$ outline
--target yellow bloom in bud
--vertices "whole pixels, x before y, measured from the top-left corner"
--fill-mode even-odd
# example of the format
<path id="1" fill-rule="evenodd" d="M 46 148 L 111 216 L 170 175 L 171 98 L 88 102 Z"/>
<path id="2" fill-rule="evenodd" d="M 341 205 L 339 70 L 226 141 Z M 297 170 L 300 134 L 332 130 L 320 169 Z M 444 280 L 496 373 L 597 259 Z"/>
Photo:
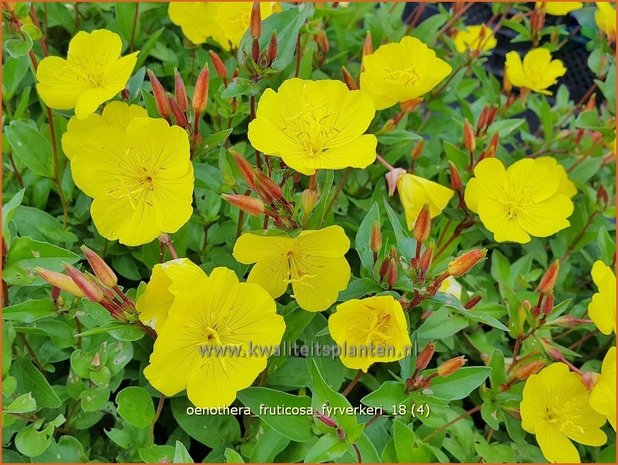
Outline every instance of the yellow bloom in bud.
<path id="1" fill-rule="evenodd" d="M 121 57 L 122 43 L 119 35 L 107 30 L 103 29 L 88 33 L 80 30 L 70 41 L 66 60 L 59 57 L 45 57 L 39 64 L 36 75 L 38 93 L 48 107 L 63 110 L 74 108 L 77 118 L 82 119 L 95 112 L 99 105 L 112 98 L 124 89 L 136 63 L 138 52 Z"/>
<path id="2" fill-rule="evenodd" d="M 346 288 L 350 278 L 350 267 L 344 256 L 351 244 L 342 227 L 334 225 L 320 230 L 310 231 L 303 231 L 295 238 L 287 236 L 263 236 L 252 233 L 245 233 L 236 242 L 233 252 L 234 258 L 239 262 L 245 264 L 255 263 L 247 279 L 248 282 L 260 285 L 276 298 L 284 294 L 290 282 L 293 289 L 293 296 L 301 308 L 310 311 L 323 311 L 330 307 L 336 300 L 340 291 Z"/>
<path id="3" fill-rule="evenodd" d="M 412 230 L 421 211 L 424 205 L 428 204 L 431 219 L 438 216 L 444 209 L 454 194 L 454 191 L 430 180 L 414 175 L 405 173 L 398 177 L 397 182 L 397 189 L 399 197 L 405 212 L 406 221 L 408 229 Z"/>
<path id="4" fill-rule="evenodd" d="M 196 279 L 173 279 L 169 291 L 174 297 L 169 309 L 169 317 L 158 334 L 148 366 L 144 370 L 144 377 L 158 390 L 166 396 L 172 396 L 186 389 L 189 400 L 196 406 L 202 408 L 218 408 L 230 405 L 235 400 L 237 391 L 247 388 L 265 368 L 269 353 L 256 353 L 248 345 L 271 348 L 280 344 L 285 328 L 284 319 L 276 313 L 276 304 L 264 289 L 254 284 L 240 283 L 233 271 L 221 267 L 214 269 L 209 277 L 203 273 Z"/>
<path id="5" fill-rule="evenodd" d="M 556 463 L 580 463 L 580 455 L 571 440 L 590 446 L 601 446 L 607 442 L 607 437 L 600 428 L 605 422 L 605 418 L 589 406 L 589 394 L 581 378 L 578 374 L 569 371 L 568 366 L 562 363 L 554 363 L 538 373 L 530 376 L 526 382 L 523 392 L 523 399 L 520 405 L 520 410 L 523 429 L 530 433 L 534 434 L 544 456 L 548 461 Z"/>
<path id="6" fill-rule="evenodd" d="M 375 161 L 377 140 L 374 135 L 364 134 L 375 114 L 375 109 L 369 95 L 362 91 L 350 91 L 343 82 L 331 80 L 310 81 L 293 78 L 285 81 L 276 92 L 271 89 L 266 89 L 259 102 L 255 119 L 249 124 L 248 137 L 254 148 L 267 154 L 281 157 L 286 164 L 300 173 L 308 175 L 314 174 L 316 169 L 342 169 L 348 167 L 364 168 Z"/>
<path id="7" fill-rule="evenodd" d="M 454 38 L 454 44 L 456 49 L 459 53 L 463 53 L 467 51 L 477 51 L 486 52 L 491 50 L 496 47 L 497 43 L 492 29 L 483 24 L 479 25 L 475 25 L 467 26 L 464 30 L 458 31 Z"/>
<path id="8" fill-rule="evenodd" d="M 597 412 L 605 416 L 616 431 L 616 347 L 611 347 L 608 351 L 604 358 L 600 375 L 590 395 L 590 406 Z"/>
<path id="9" fill-rule="evenodd" d="M 610 2 L 596 2 L 597 9 L 595 12 L 595 21 L 599 29 L 609 36 L 615 35 L 616 31 L 616 11 Z"/>
<path id="10" fill-rule="evenodd" d="M 139 117 L 130 120 L 125 130 L 113 125 L 106 125 L 94 128 L 88 132 L 88 141 L 83 143 L 78 156 L 74 157 L 71 162 L 72 173 L 77 186 L 89 196 L 94 198 L 91 208 L 91 216 L 100 234 L 110 240 L 118 240 L 123 244 L 135 246 L 150 242 L 163 233 L 173 233 L 186 223 L 192 214 L 193 168 L 190 158 L 189 140 L 186 131 L 177 126 L 170 126 L 165 120 Z"/>
<path id="11" fill-rule="evenodd" d="M 462 286 L 454 277 L 450 276 L 444 280 L 443 280 L 438 290 L 439 291 L 453 296 L 460 300 L 461 300 L 462 290 Z"/>
<path id="12" fill-rule="evenodd" d="M 144 292 L 137 297 L 136 306 L 140 321 L 156 330 L 157 334 L 161 331 L 168 318 L 169 310 L 174 301 L 174 293 L 185 286 L 190 289 L 190 283 L 199 284 L 206 274 L 200 268 L 185 257 L 160 264 L 156 264 L 153 268 L 151 277 Z"/>
<path id="13" fill-rule="evenodd" d="M 437 368 L 437 372 L 438 376 L 444 377 L 449 376 L 453 374 L 457 371 L 464 366 L 467 360 L 464 356 L 458 356 L 453 358 L 452 358 L 443 363 Z"/>
<path id="14" fill-rule="evenodd" d="M 548 95 L 552 93 L 546 89 L 557 83 L 557 78 L 563 76 L 567 71 L 561 60 L 556 59 L 552 60 L 550 51 L 544 48 L 537 48 L 529 51 L 522 60 L 516 51 L 511 51 L 506 54 L 505 72 L 510 83 L 515 86 L 528 89 L 532 91 Z"/>
<path id="15" fill-rule="evenodd" d="M 82 119 L 73 116 L 69 121 L 67 126 L 67 130 L 62 137 L 62 147 L 65 154 L 70 161 L 82 152 L 82 147 L 90 137 L 90 132 L 96 128 L 107 126 L 114 127 L 125 130 L 132 119 L 139 117 L 147 117 L 148 113 L 144 108 L 118 101 L 114 101 L 109 103 L 104 107 L 101 115 L 93 113 Z"/>
<path id="16" fill-rule="evenodd" d="M 77 297 L 84 297 L 84 293 L 75 283 L 72 278 L 64 274 L 50 270 L 38 267 L 36 267 L 35 270 L 41 278 L 56 288 L 63 290 Z"/>
<path id="17" fill-rule="evenodd" d="M 399 360 L 405 357 L 406 349 L 411 345 L 406 318 L 400 303 L 389 295 L 385 295 L 347 301 L 337 306 L 336 311 L 329 317 L 328 322 L 329 331 L 334 341 L 340 346 L 347 348 L 340 354 L 340 359 L 345 366 L 352 369 L 360 369 L 367 372 L 371 364 L 378 362 L 389 362 Z"/>
<path id="18" fill-rule="evenodd" d="M 538 9 L 543 8 L 546 13 L 555 16 L 563 16 L 573 11 L 583 8 L 583 2 L 556 2 L 553 1 L 549 2 L 536 2 L 534 7 Z"/>
<path id="19" fill-rule="evenodd" d="M 217 42 L 223 49 L 228 50 L 237 48 L 244 34 L 249 28 L 253 2 L 170 2 L 168 10 L 169 17 L 173 23 L 179 26 L 188 40 L 197 45 L 204 43 L 210 38 Z M 281 10 L 279 2 L 260 2 L 260 8 L 261 18 L 264 19 L 272 14 Z"/>
<path id="20" fill-rule="evenodd" d="M 490 158 L 479 161 L 474 171 L 475 177 L 468 181 L 465 192 L 465 201 L 470 210 L 479 214 L 481 220 L 486 228 L 493 233 L 496 241 L 501 242 L 509 241 L 526 244 L 533 237 L 547 237 L 569 226 L 568 218 L 573 212 L 573 204 L 566 193 L 563 182 L 561 167 L 551 166 L 547 162 L 529 158 L 519 160 L 506 170 L 500 159 Z"/>
<path id="21" fill-rule="evenodd" d="M 362 64 L 364 70 L 361 74 L 360 81 L 361 90 L 367 91 L 373 99 L 377 110 L 382 110 L 390 107 L 398 103 L 415 99 L 429 92 L 447 76 L 451 73 L 452 69 L 448 63 L 436 57 L 435 52 L 417 38 L 406 36 L 398 43 L 390 43 L 379 47 L 375 52 L 363 57 Z"/>
<path id="22" fill-rule="evenodd" d="M 594 294 L 588 308 L 588 314 L 595 324 L 603 334 L 609 335 L 616 330 L 616 278 L 613 270 L 598 259 L 594 264 L 592 270 L 592 278 L 598 289 L 598 292 Z"/>
<path id="23" fill-rule="evenodd" d="M 487 249 L 473 249 L 451 260 L 448 264 L 448 272 L 451 276 L 458 277 L 466 274 L 469 270 L 486 257 Z"/>

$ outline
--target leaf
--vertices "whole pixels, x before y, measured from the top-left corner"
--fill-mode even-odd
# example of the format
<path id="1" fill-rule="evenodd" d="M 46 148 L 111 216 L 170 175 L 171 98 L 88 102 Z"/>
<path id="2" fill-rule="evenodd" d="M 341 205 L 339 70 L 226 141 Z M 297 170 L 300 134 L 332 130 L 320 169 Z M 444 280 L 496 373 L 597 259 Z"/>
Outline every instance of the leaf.
<path id="1" fill-rule="evenodd" d="M 139 455 L 142 460 L 146 463 L 170 463 L 173 458 L 175 454 L 175 450 L 174 446 L 168 445 L 152 445 L 148 447 L 143 447 L 139 449 Z"/>
<path id="2" fill-rule="evenodd" d="M 426 340 L 437 339 L 443 339 L 455 334 L 468 326 L 468 321 L 461 316 L 452 314 L 447 308 L 441 308 L 430 315 L 417 330 L 418 337 Z"/>
<path id="3" fill-rule="evenodd" d="M 504 331 L 508 331 L 508 328 L 496 318 L 476 309 L 469 310 L 464 308 L 459 300 L 450 294 L 438 292 L 431 300 L 439 303 L 454 311 L 468 320 L 482 323 Z"/>
<path id="4" fill-rule="evenodd" d="M 230 98 L 242 96 L 254 96 L 258 94 L 260 90 L 258 84 L 254 81 L 250 79 L 240 77 L 236 77 L 224 90 L 221 95 L 222 98 Z"/>
<path id="5" fill-rule="evenodd" d="M 412 238 L 411 238 L 403 227 L 397 215 L 390 206 L 386 198 L 384 198 L 384 205 L 396 239 L 398 249 L 402 256 L 409 261 L 415 255 L 416 241 Z"/>
<path id="6" fill-rule="evenodd" d="M 348 447 L 347 443 L 339 440 L 335 433 L 328 433 L 320 438 L 309 451 L 308 451 L 304 461 L 305 463 L 326 462 L 331 462 L 341 456 L 346 452 Z"/>
<path id="7" fill-rule="evenodd" d="M 241 463 L 239 464 L 245 463 L 245 462 L 240 454 L 236 451 L 235 450 L 230 448 L 226 448 L 224 454 L 224 455 L 226 459 L 226 463 Z"/>
<path id="8" fill-rule="evenodd" d="M 4 308 L 2 312 L 2 316 L 3 320 L 16 321 L 24 323 L 31 323 L 40 319 L 50 317 L 57 314 L 53 302 L 50 298 L 42 298 L 44 299 L 29 300 Z"/>
<path id="9" fill-rule="evenodd" d="M 308 357 L 307 362 L 309 365 L 312 381 L 312 407 L 317 411 L 322 412 L 323 407 L 327 405 L 331 407 L 339 407 L 338 411 L 334 414 L 334 418 L 337 424 L 344 429 L 346 433 L 357 424 L 356 417 L 352 415 L 347 415 L 341 410 L 351 406 L 346 397 L 332 389 L 326 382 L 319 371 L 315 360 Z"/>
<path id="10" fill-rule="evenodd" d="M 307 414 L 302 411 L 308 412 L 310 410 L 311 402 L 310 398 L 305 396 L 297 396 L 271 389 L 262 387 L 251 387 L 238 393 L 238 398 L 242 403 L 250 408 L 252 413 L 256 415 L 272 428 L 284 436 L 294 441 L 300 442 L 308 440 L 313 437 L 312 429 L 313 419 Z M 301 413 L 290 415 L 283 415 L 262 413 L 262 406 L 269 408 L 275 409 L 279 406 L 298 409 Z"/>
<path id="11" fill-rule="evenodd" d="M 119 415 L 130 424 L 139 428 L 145 428 L 151 425 L 155 416 L 155 411 L 152 398 L 146 390 L 140 387 L 134 386 L 130 386 L 119 392 L 116 397 L 117 410 Z"/>
<path id="12" fill-rule="evenodd" d="M 425 463 L 430 462 L 433 457 L 433 453 L 427 445 L 417 441 L 414 432 L 405 424 L 399 420 L 393 421 L 393 437 L 395 449 L 399 463 Z"/>
<path id="13" fill-rule="evenodd" d="M 54 173 L 52 163 L 52 148 L 50 142 L 42 134 L 39 130 L 27 123 L 22 121 L 12 121 L 5 129 L 7 138 L 15 156 L 19 160 L 34 173 L 42 177 L 54 178 Z"/>
<path id="14" fill-rule="evenodd" d="M 204 147 L 208 149 L 225 141 L 226 141 L 229 136 L 232 132 L 233 128 L 225 129 L 209 135 L 204 138 L 203 143 Z"/>
<path id="15" fill-rule="evenodd" d="M 393 413 L 396 406 L 400 405 L 409 400 L 409 396 L 405 391 L 405 387 L 404 383 L 397 381 L 387 381 L 382 383 L 378 389 L 372 392 L 361 399 L 361 402 L 366 405 L 371 407 L 382 408 L 389 413 Z"/>
<path id="16" fill-rule="evenodd" d="M 3 413 L 11 413 L 22 414 L 32 412 L 37 409 L 37 405 L 36 401 L 32 396 L 30 392 L 19 396 L 11 402 L 8 406 L 3 408 Z"/>
<path id="17" fill-rule="evenodd" d="M 118 29 L 124 40 L 128 42 L 130 41 L 132 36 L 137 37 L 139 30 L 140 24 L 138 11 L 136 7 L 138 4 L 131 2 L 117 2 L 115 5 L 115 15 L 118 25 Z M 135 30 L 133 33 L 134 25 L 135 22 Z M 135 17 L 137 13 L 137 21 Z"/>
<path id="18" fill-rule="evenodd" d="M 43 282 L 36 273 L 34 268 L 38 266 L 56 271 L 62 271 L 64 262 L 71 264 L 76 263 L 80 257 L 74 253 L 70 251 L 46 242 L 36 241 L 29 237 L 21 237 L 14 240 L 9 249 L 6 259 L 6 265 L 3 271 L 3 279 L 10 285 L 25 285 L 38 284 Z"/>
<path id="19" fill-rule="evenodd" d="M 30 392 L 36 401 L 39 408 L 59 408 L 62 404 L 58 396 L 44 377 L 31 361 L 19 358 L 15 360 L 12 371 L 13 376 L 17 379 L 18 387 L 18 392 Z"/>
<path id="20" fill-rule="evenodd" d="M 181 428 L 193 438 L 209 447 L 214 448 L 228 445 L 233 446 L 240 438 L 240 427 L 235 417 L 231 415 L 212 415 L 200 413 L 189 414 L 186 410 L 191 409 L 196 410 L 186 397 L 178 397 L 171 400 L 172 413 Z"/>
<path id="21" fill-rule="evenodd" d="M 441 399 L 449 401 L 462 399 L 470 395 L 472 391 L 480 386 L 489 376 L 491 372 L 491 367 L 464 367 L 447 377 L 437 377 L 432 380 L 431 389 L 432 395 Z"/>
<path id="22" fill-rule="evenodd" d="M 374 224 L 380 225 L 380 214 L 378 202 L 374 202 L 361 223 L 355 238 L 355 248 L 361 260 L 361 276 L 373 277 L 373 253 L 370 247 L 370 242 Z"/>
<path id="23" fill-rule="evenodd" d="M 28 236 L 35 240 L 55 242 L 61 242 L 73 243 L 78 241 L 77 236 L 71 232 L 64 229 L 61 223 L 54 217 L 48 213 L 40 209 L 22 205 L 17 208 L 13 220 L 20 236 Z"/>
<path id="24" fill-rule="evenodd" d="M 4 41 L 4 48 L 11 57 L 15 58 L 19 58 L 27 55 L 31 50 L 33 45 L 33 41 L 30 35 L 24 32 L 24 37 L 14 38 L 8 39 Z"/>
<path id="25" fill-rule="evenodd" d="M 25 191 L 25 187 L 13 195 L 13 196 L 7 203 L 3 205 L 2 210 L 2 235 L 6 241 L 10 243 L 10 238 L 9 225 L 17 208 L 21 204 Z"/>
<path id="26" fill-rule="evenodd" d="M 184 444 L 177 440 L 175 444 L 175 450 L 174 454 L 173 463 L 194 463 L 194 461 L 187 450 Z"/>
<path id="27" fill-rule="evenodd" d="M 110 392 L 109 388 L 103 387 L 96 387 L 84 390 L 80 393 L 79 398 L 81 406 L 84 412 L 95 412 L 101 410 L 109 399 Z"/>
<path id="28" fill-rule="evenodd" d="M 34 457 L 40 455 L 48 449 L 52 443 L 52 439 L 53 429 L 45 428 L 39 432 L 36 428 L 34 424 L 30 424 L 18 432 L 15 438 L 15 446 L 19 452 L 29 457 Z"/>
<path id="29" fill-rule="evenodd" d="M 97 303 L 82 299 L 82 304 L 88 315 L 93 319 L 97 326 L 86 331 L 87 335 L 92 335 L 107 331 L 113 337 L 121 341 L 135 341 L 141 339 L 145 334 L 143 330 L 133 325 L 121 323 L 118 327 L 119 322 L 111 316 L 109 312 L 104 307 Z"/>

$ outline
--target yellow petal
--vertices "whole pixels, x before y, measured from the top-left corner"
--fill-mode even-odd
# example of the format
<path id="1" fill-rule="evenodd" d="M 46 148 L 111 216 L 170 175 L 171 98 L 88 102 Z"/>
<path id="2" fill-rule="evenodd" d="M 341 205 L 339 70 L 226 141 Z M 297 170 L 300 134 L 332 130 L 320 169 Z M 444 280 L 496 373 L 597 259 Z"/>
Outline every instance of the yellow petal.
<path id="1" fill-rule="evenodd" d="M 579 453 L 571 441 L 557 428 L 548 424 L 543 424 L 536 432 L 536 438 L 538 443 L 545 458 L 552 463 L 580 463 L 581 461 Z"/>
<path id="2" fill-rule="evenodd" d="M 51 108 L 64 110 L 74 108 L 80 96 L 87 88 L 85 84 L 81 81 L 79 75 L 70 67 L 64 59 L 50 56 L 43 59 L 39 64 L 36 75 L 37 81 L 36 89 L 38 93 L 47 106 Z"/>

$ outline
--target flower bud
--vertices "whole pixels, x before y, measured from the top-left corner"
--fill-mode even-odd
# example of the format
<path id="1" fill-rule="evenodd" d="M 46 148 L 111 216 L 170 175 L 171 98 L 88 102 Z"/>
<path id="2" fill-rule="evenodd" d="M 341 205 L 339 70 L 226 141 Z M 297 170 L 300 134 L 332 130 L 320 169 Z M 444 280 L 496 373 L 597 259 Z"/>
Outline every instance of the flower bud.
<path id="1" fill-rule="evenodd" d="M 487 121 L 490 111 L 491 111 L 489 106 L 485 105 L 482 110 L 480 114 L 476 124 L 477 130 L 476 134 L 478 135 L 487 125 Z"/>
<path id="2" fill-rule="evenodd" d="M 416 241 L 421 244 L 425 242 L 428 238 L 430 234 L 431 230 L 431 217 L 430 213 L 429 204 L 425 204 L 421 210 L 418 216 L 413 229 L 413 235 Z"/>
<path id="3" fill-rule="evenodd" d="M 559 349 L 556 348 L 548 344 L 545 344 L 544 347 L 547 354 L 553 361 L 561 361 L 563 358 L 563 356 Z"/>
<path id="4" fill-rule="evenodd" d="M 236 194 L 221 194 L 221 196 L 224 200 L 243 211 L 253 216 L 264 214 L 265 210 L 265 206 L 262 200 L 248 196 L 244 195 Z"/>
<path id="5" fill-rule="evenodd" d="M 254 190 L 256 189 L 255 183 L 256 175 L 256 171 L 254 167 L 239 153 L 235 150 L 229 149 L 229 153 L 233 158 L 240 171 L 243 178 L 249 187 Z"/>
<path id="6" fill-rule="evenodd" d="M 55 288 L 63 290 L 77 297 L 84 297 L 84 294 L 81 290 L 70 277 L 64 274 L 50 270 L 38 267 L 36 267 L 35 270 L 41 278 L 50 284 Z"/>
<path id="7" fill-rule="evenodd" d="M 482 298 L 481 296 L 477 295 L 468 300 L 464 306 L 465 309 L 471 309 L 479 303 Z"/>
<path id="8" fill-rule="evenodd" d="M 335 421 L 331 418 L 319 412 L 315 413 L 316 418 L 326 425 L 330 427 L 336 427 L 337 425 Z"/>
<path id="9" fill-rule="evenodd" d="M 343 81 L 345 83 L 349 90 L 358 90 L 359 88 L 358 84 L 355 80 L 354 78 L 345 66 L 342 66 Z"/>
<path id="10" fill-rule="evenodd" d="M 451 276 L 458 277 L 463 275 L 468 272 L 471 268 L 485 258 L 488 249 L 473 249 L 454 259 L 448 264 L 448 272 Z"/>
<path id="11" fill-rule="evenodd" d="M 461 178 L 459 172 L 457 168 L 453 163 L 449 161 L 449 166 L 450 180 L 452 189 L 458 192 L 462 190 L 462 185 Z"/>
<path id="12" fill-rule="evenodd" d="M 497 106 L 495 107 L 491 107 L 490 111 L 489 111 L 487 119 L 486 124 L 487 127 L 491 126 L 494 122 L 498 112 L 499 108 Z"/>
<path id="13" fill-rule="evenodd" d="M 506 72 L 503 75 L 503 79 L 502 86 L 503 90 L 507 93 L 510 93 L 512 89 L 512 85 L 510 81 Z"/>
<path id="14" fill-rule="evenodd" d="M 159 113 L 164 119 L 169 119 L 170 114 L 171 110 L 167 96 L 166 92 L 158 79 L 151 70 L 148 70 L 148 74 L 152 89 L 155 102 Z"/>
<path id="15" fill-rule="evenodd" d="M 391 257 L 387 274 L 385 278 L 386 278 L 386 282 L 391 289 L 396 283 L 398 278 L 398 270 L 397 261 L 395 258 Z"/>
<path id="16" fill-rule="evenodd" d="M 591 391 L 595 386 L 597 382 L 599 375 L 598 373 L 590 372 L 584 372 L 582 377 L 582 381 L 586 387 L 588 391 Z"/>
<path id="17" fill-rule="evenodd" d="M 407 100 L 400 102 L 401 110 L 402 110 L 399 116 L 396 120 L 398 124 L 400 120 L 404 115 L 404 113 L 409 113 L 415 110 L 422 101 L 421 97 L 413 99 Z"/>
<path id="18" fill-rule="evenodd" d="M 438 367 L 437 372 L 438 376 L 444 377 L 449 376 L 457 371 L 464 366 L 467 360 L 466 360 L 465 356 L 459 356 L 451 359 L 443 363 Z"/>
<path id="19" fill-rule="evenodd" d="M 116 296 L 112 290 L 104 284 L 102 282 L 98 277 L 87 271 L 84 273 L 86 277 L 100 289 L 103 294 L 104 298 L 110 300 L 114 300 Z"/>
<path id="20" fill-rule="evenodd" d="M 314 36 L 314 39 L 318 46 L 321 51 L 326 54 L 330 50 L 330 46 L 327 35 L 326 34 L 323 30 L 319 30 Z"/>
<path id="21" fill-rule="evenodd" d="M 384 280 L 385 280 L 390 268 L 390 258 L 386 257 L 382 262 L 379 270 L 379 274 L 383 281 Z"/>
<path id="22" fill-rule="evenodd" d="M 416 143 L 411 152 L 411 157 L 412 161 L 416 161 L 421 155 L 425 144 L 425 140 L 421 139 Z"/>
<path id="23" fill-rule="evenodd" d="M 497 130 L 493 135 L 488 146 L 488 149 L 493 149 L 493 150 L 494 155 L 497 151 L 499 142 L 499 133 Z"/>
<path id="24" fill-rule="evenodd" d="M 83 293 L 85 297 L 94 302 L 101 302 L 104 297 L 102 291 L 92 282 L 80 271 L 76 268 L 68 264 L 64 264 L 65 271 L 77 286 Z"/>
<path id="25" fill-rule="evenodd" d="M 518 380 L 523 381 L 527 380 L 530 376 L 539 372 L 543 368 L 545 364 L 545 360 L 536 360 L 518 367 L 515 373 L 515 378 Z"/>
<path id="26" fill-rule="evenodd" d="M 268 62 L 269 66 L 273 64 L 273 63 L 277 57 L 278 53 L 278 46 L 277 35 L 275 30 L 273 30 L 269 43 L 268 48 L 267 54 Z"/>
<path id="27" fill-rule="evenodd" d="M 553 292 L 546 295 L 545 298 L 542 303 L 541 308 L 541 313 L 546 317 L 550 315 L 554 307 L 554 297 Z"/>
<path id="28" fill-rule="evenodd" d="M 372 226 L 371 234 L 370 239 L 370 247 L 371 251 L 375 254 L 379 253 L 382 247 L 382 236 L 379 222 L 374 222 Z"/>
<path id="29" fill-rule="evenodd" d="M 104 285 L 110 288 L 113 288 L 117 285 L 118 281 L 117 277 L 114 272 L 99 255 L 84 245 L 82 245 L 81 249 L 94 273 L 102 283 Z"/>
<path id="30" fill-rule="evenodd" d="M 312 211 L 314 207 L 317 202 L 317 194 L 315 190 L 309 189 L 305 189 L 301 195 L 301 202 L 303 209 L 305 215 L 308 215 Z"/>
<path id="31" fill-rule="evenodd" d="M 175 78 L 175 96 L 176 102 L 182 113 L 186 113 L 189 107 L 188 98 L 185 85 L 182 77 L 178 70 L 174 68 Z"/>
<path id="32" fill-rule="evenodd" d="M 283 192 L 280 186 L 269 177 L 261 171 L 257 170 L 256 172 L 255 184 L 255 188 L 257 192 L 262 198 L 266 203 L 271 204 L 275 201 L 280 201 L 284 200 Z"/>
<path id="33" fill-rule="evenodd" d="M 197 79 L 194 91 L 192 102 L 192 108 L 196 114 L 202 114 L 205 110 L 207 103 L 208 99 L 209 85 L 209 69 L 207 63 L 202 69 Z"/>
<path id="34" fill-rule="evenodd" d="M 418 356 L 416 362 L 416 370 L 418 371 L 423 370 L 427 367 L 431 360 L 435 352 L 435 343 L 432 341 L 430 341 Z"/>
<path id="35" fill-rule="evenodd" d="M 211 58 L 214 67 L 216 72 L 222 80 L 226 83 L 227 81 L 227 71 L 226 67 L 224 63 L 221 59 L 216 52 L 211 50 L 208 52 Z"/>
<path id="36" fill-rule="evenodd" d="M 367 31 L 363 46 L 363 50 L 362 55 L 364 57 L 373 53 L 373 46 L 372 35 L 370 31 Z"/>
<path id="37" fill-rule="evenodd" d="M 418 268 L 421 273 L 425 275 L 429 269 L 432 263 L 434 247 L 430 246 L 430 247 L 425 248 L 418 262 Z"/>
<path id="38" fill-rule="evenodd" d="M 92 361 L 91 362 L 92 366 L 96 368 L 100 367 L 101 363 L 101 361 L 100 352 L 97 351 L 93 357 Z"/>
<path id="39" fill-rule="evenodd" d="M 176 124 L 182 128 L 187 129 L 189 127 L 187 118 L 185 114 L 180 107 L 175 99 L 169 94 L 168 97 L 170 108 L 175 120 Z"/>
<path id="40" fill-rule="evenodd" d="M 463 130 L 464 138 L 464 144 L 469 153 L 473 153 L 476 148 L 476 140 L 473 127 L 472 126 L 467 119 L 464 122 Z"/>
<path id="41" fill-rule="evenodd" d="M 604 210 L 607 206 L 609 203 L 609 195 L 607 191 L 603 185 L 600 185 L 597 191 L 596 198 L 597 204 L 600 208 Z"/>
<path id="42" fill-rule="evenodd" d="M 260 1 L 254 1 L 251 12 L 250 21 L 250 33 L 251 37 L 255 40 L 259 39 L 261 35 L 262 27 L 260 4 Z"/>
<path id="43" fill-rule="evenodd" d="M 559 260 L 555 260 L 548 268 L 545 274 L 541 279 L 537 288 L 537 290 L 543 294 L 547 294 L 551 293 L 555 285 L 559 272 Z"/>

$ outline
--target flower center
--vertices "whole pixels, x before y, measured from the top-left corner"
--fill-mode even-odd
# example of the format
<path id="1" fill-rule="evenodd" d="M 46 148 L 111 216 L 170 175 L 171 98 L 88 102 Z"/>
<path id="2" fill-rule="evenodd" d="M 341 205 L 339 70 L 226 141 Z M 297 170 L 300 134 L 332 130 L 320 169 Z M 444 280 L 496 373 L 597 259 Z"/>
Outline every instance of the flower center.
<path id="1" fill-rule="evenodd" d="M 407 87 L 417 87 L 420 83 L 420 77 L 416 71 L 415 66 L 410 66 L 403 70 L 387 70 L 386 75 L 386 79 L 403 85 Z"/>
<path id="2" fill-rule="evenodd" d="M 293 116 L 286 118 L 283 131 L 300 144 L 306 153 L 310 158 L 314 158 L 320 155 L 328 149 L 328 144 L 332 138 L 341 131 L 334 127 L 335 114 L 331 113 L 325 104 L 312 107 L 308 105 L 300 112 Z"/>
<path id="3" fill-rule="evenodd" d="M 133 150 L 129 149 L 124 159 L 119 165 L 118 185 L 107 193 L 115 199 L 126 198 L 132 207 L 136 209 L 141 206 L 152 206 L 152 196 L 155 190 L 157 169 L 153 169 L 147 159 L 142 157 L 137 157 Z"/>
<path id="4" fill-rule="evenodd" d="M 203 344 L 207 345 L 216 346 L 221 345 L 221 341 L 218 332 L 213 328 L 208 326 L 204 328 L 203 333 L 204 340 Z"/>

